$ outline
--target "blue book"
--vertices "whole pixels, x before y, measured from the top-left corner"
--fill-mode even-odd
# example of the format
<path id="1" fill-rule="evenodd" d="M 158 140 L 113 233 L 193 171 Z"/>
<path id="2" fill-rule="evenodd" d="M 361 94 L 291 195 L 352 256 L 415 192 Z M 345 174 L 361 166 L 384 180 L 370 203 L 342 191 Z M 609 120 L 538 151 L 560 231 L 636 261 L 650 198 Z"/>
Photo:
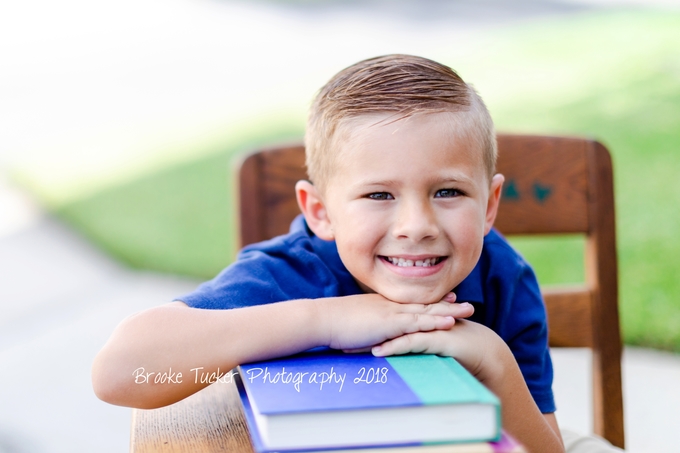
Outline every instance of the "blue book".
<path id="1" fill-rule="evenodd" d="M 432 355 L 409 355 L 380 358 L 367 354 L 345 354 L 339 351 L 325 350 L 308 352 L 288 357 L 238 366 L 236 380 L 255 449 L 259 452 L 316 450 L 348 448 L 425 445 L 438 443 L 495 441 L 501 438 L 500 401 L 455 360 Z"/>

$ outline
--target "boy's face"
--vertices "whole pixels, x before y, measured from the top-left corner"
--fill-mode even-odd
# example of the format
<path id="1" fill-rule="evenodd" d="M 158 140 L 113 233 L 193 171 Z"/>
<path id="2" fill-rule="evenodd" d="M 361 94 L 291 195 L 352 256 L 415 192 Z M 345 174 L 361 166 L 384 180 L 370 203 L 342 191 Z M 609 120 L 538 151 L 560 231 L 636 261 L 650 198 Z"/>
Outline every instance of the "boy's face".
<path id="1" fill-rule="evenodd" d="M 347 130 L 349 139 L 340 145 L 333 174 L 329 180 L 314 212 L 305 212 L 311 229 L 323 239 L 335 239 L 342 262 L 364 290 L 376 292 L 391 300 L 404 303 L 429 303 L 439 301 L 471 272 L 480 256 L 484 236 L 490 229 L 494 219 L 503 178 L 497 174 L 489 184 L 480 149 L 458 132 L 454 113 L 431 113 L 417 115 L 389 124 L 375 124 L 386 116 L 371 115 L 354 120 Z"/>

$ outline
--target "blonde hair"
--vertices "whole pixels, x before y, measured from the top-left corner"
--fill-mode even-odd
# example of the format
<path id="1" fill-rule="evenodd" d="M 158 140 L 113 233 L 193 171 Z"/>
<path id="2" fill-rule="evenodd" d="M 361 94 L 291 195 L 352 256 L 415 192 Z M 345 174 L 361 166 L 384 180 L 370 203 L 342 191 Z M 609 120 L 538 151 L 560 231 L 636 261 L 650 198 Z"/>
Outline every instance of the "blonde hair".
<path id="1" fill-rule="evenodd" d="M 308 120 L 305 138 L 307 172 L 310 180 L 322 190 L 332 173 L 337 152 L 338 133 L 340 126 L 349 120 L 368 114 L 390 114 L 389 122 L 398 121 L 420 113 L 451 112 L 465 112 L 458 122 L 464 135 L 482 150 L 482 157 L 489 182 L 495 170 L 497 151 L 495 132 L 491 117 L 482 100 L 472 87 L 461 79 L 451 68 L 428 59 L 416 56 L 395 54 L 363 60 L 339 72 L 320 90 L 312 104 Z"/>

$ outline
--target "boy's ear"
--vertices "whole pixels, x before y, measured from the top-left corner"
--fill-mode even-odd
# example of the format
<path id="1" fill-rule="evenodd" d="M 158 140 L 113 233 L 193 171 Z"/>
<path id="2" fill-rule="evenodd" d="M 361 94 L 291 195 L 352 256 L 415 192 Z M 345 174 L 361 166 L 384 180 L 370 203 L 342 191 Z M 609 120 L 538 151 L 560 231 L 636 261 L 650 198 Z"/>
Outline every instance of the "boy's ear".
<path id="1" fill-rule="evenodd" d="M 297 201 L 309 227 L 314 233 L 318 237 L 325 240 L 334 240 L 333 232 L 326 208 L 323 200 L 317 188 L 310 182 L 306 180 L 301 180 L 296 183 L 295 189 Z"/>
<path id="2" fill-rule="evenodd" d="M 485 226 L 485 230 L 484 235 L 488 234 L 494 223 L 496 217 L 501 196 L 502 187 L 504 180 L 504 176 L 501 174 L 497 174 L 492 177 L 492 180 L 490 186 L 489 197 L 487 203 Z"/>

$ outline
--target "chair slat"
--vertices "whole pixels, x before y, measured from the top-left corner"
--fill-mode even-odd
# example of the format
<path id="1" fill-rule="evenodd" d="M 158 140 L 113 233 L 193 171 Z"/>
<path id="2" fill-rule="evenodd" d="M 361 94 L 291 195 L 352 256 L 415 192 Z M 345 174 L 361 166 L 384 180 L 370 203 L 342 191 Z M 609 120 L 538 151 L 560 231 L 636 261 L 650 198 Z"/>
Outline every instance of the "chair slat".
<path id="1" fill-rule="evenodd" d="M 287 233 L 291 222 L 300 212 L 295 198 L 294 189 L 296 181 L 307 178 L 304 166 L 304 147 L 300 145 L 264 150 L 248 156 L 240 163 L 239 178 L 239 196 L 240 224 L 248 226 L 240 230 L 240 243 L 241 247 Z"/>
<path id="2" fill-rule="evenodd" d="M 544 289 L 542 293 L 544 298 L 548 315 L 549 335 L 549 342 L 552 347 L 593 347 L 592 322 L 592 294 L 589 289 L 577 287 L 579 288 L 554 288 Z"/>
<path id="3" fill-rule="evenodd" d="M 264 186 L 262 191 L 266 218 L 264 229 L 268 238 L 287 233 L 292 219 L 300 213 L 293 190 L 297 181 L 306 178 L 304 154 L 304 147 L 298 146 L 293 146 L 274 152 L 265 152 L 262 156 L 262 174 Z"/>
<path id="4" fill-rule="evenodd" d="M 564 233 L 584 233 L 589 230 L 588 215 L 588 193 L 586 141 L 573 138 L 499 135 L 498 140 L 499 149 L 497 171 L 505 176 L 506 180 L 495 226 L 505 234 Z"/>

